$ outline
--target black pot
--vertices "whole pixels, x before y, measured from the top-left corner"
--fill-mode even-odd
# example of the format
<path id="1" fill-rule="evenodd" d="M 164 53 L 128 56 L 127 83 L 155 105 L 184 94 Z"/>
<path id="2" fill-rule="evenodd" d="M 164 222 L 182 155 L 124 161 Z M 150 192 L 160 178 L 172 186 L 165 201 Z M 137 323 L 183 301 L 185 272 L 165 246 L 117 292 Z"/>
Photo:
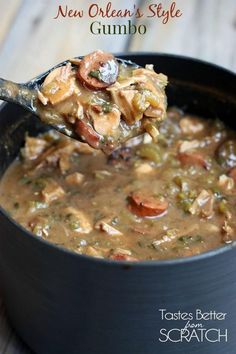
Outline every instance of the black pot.
<path id="1" fill-rule="evenodd" d="M 23 339 L 36 353 L 47 354 L 73 353 L 88 354 L 152 354 L 171 353 L 232 354 L 236 352 L 236 252 L 235 245 L 228 246 L 194 257 L 174 260 L 131 263 L 104 260 L 78 255 L 48 243 L 26 231 L 11 219 L 7 213 L 0 210 L 0 274 L 5 304 L 12 324 Z M 220 118 L 236 129 L 236 97 L 235 93 L 236 81 L 235 75 L 221 68 L 197 60 L 169 55 L 152 55 L 129 55 L 124 57 L 143 65 L 147 63 L 154 63 L 157 71 L 166 73 L 171 80 L 168 89 L 169 105 L 176 105 L 188 112 L 214 118 Z M 15 106 L 6 104 L 1 107 L 0 118 L 0 168 L 2 174 L 18 152 L 23 143 L 26 130 L 35 135 L 44 128 L 35 117 Z M 211 311 L 226 313 L 221 319 L 210 320 L 200 320 L 195 316 L 198 309 L 207 313 Z M 193 317 L 192 323 L 197 325 L 198 340 L 189 328 L 189 338 L 177 330 L 184 327 L 191 313 Z M 182 320 L 168 320 L 172 314 L 167 315 L 168 319 L 161 319 L 161 308 L 182 317 Z M 169 337 L 165 336 L 170 329 Z"/>

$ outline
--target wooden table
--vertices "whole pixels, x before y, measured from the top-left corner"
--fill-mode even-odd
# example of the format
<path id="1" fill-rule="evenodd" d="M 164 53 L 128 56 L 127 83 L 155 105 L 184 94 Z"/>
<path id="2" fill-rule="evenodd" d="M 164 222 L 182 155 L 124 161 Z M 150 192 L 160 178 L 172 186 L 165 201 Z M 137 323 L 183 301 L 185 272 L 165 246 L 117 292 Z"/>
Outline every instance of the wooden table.
<path id="1" fill-rule="evenodd" d="M 213 62 L 235 71 L 236 67 L 236 0 L 176 0 L 177 6 L 183 13 L 182 17 L 172 19 L 164 26 L 159 18 L 142 18 L 135 21 L 136 25 L 145 24 L 147 28 L 147 35 L 94 35 L 89 32 L 89 25 L 92 21 L 86 16 L 82 18 L 63 18 L 53 19 L 56 15 L 59 4 L 74 9 L 87 8 L 89 3 L 87 0 L 62 0 L 58 2 L 53 0 L 0 0 L 0 76 L 20 82 L 24 82 L 57 63 L 67 58 L 85 54 L 98 48 L 117 53 L 123 51 L 148 51 L 153 52 L 157 51 L 187 55 Z M 0 297 L 0 354 L 30 353 L 11 328 L 8 322 L 3 303 Z M 113 0 L 113 8 L 132 8 L 134 4 L 139 7 L 145 12 L 148 5 L 156 1 L 130 0 L 124 2 Z M 105 24 L 126 24 L 129 19 L 101 20 Z M 171 4 L 171 0 L 163 0 L 163 5 L 166 9 Z M 106 1 L 101 0 L 96 3 L 103 7 Z"/>

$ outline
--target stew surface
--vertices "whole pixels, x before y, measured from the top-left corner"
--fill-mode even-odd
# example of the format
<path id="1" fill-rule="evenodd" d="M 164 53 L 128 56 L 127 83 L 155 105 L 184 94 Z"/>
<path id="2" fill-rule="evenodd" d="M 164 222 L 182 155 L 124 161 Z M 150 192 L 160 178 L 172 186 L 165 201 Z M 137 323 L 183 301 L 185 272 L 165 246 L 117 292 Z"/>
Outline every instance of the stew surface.
<path id="1" fill-rule="evenodd" d="M 0 203 L 11 215 L 14 219 L 36 235 L 82 254 L 119 260 L 141 260 L 164 259 L 191 256 L 232 242 L 236 237 L 236 134 L 225 127 L 221 121 L 204 119 L 184 114 L 176 108 L 168 110 L 167 118 L 161 125 L 157 143 L 152 142 L 147 134 L 131 141 L 108 156 L 86 144 L 73 140 L 53 131 L 37 137 L 26 137 L 25 145 L 16 161 L 8 168 L 0 183 Z"/>

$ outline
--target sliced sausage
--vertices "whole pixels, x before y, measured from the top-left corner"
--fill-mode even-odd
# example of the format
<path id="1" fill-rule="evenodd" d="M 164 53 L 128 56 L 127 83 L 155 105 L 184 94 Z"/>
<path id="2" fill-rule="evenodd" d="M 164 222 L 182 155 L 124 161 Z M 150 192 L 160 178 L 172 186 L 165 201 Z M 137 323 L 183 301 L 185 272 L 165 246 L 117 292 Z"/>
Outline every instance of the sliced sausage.
<path id="1" fill-rule="evenodd" d="M 75 124 L 75 130 L 76 134 L 81 137 L 84 141 L 94 148 L 99 148 L 100 138 L 100 137 L 94 130 L 86 121 L 78 119 Z"/>
<path id="2" fill-rule="evenodd" d="M 114 254 L 110 256 L 110 259 L 121 261 L 138 261 L 138 259 L 134 257 L 122 254 Z"/>
<path id="3" fill-rule="evenodd" d="M 194 152 L 187 152 L 183 153 L 179 153 L 178 155 L 178 158 L 182 165 L 190 165 L 204 167 L 202 168 L 208 169 L 208 165 L 202 154 Z"/>
<path id="4" fill-rule="evenodd" d="M 88 87 L 92 89 L 104 89 L 112 84 L 116 81 L 118 74 L 119 67 L 117 62 L 112 54 L 106 53 L 102 51 L 98 50 L 84 57 L 81 62 L 78 69 L 77 75 L 79 79 L 84 84 Z"/>
<path id="5" fill-rule="evenodd" d="M 167 200 L 163 197 L 161 196 L 157 197 L 151 196 L 148 194 L 144 193 L 140 191 L 136 191 L 138 192 L 134 192 L 128 197 L 129 202 L 128 207 L 130 211 L 138 216 L 142 217 L 153 216 L 158 216 L 166 212 L 167 208 L 168 208 L 168 204 Z"/>

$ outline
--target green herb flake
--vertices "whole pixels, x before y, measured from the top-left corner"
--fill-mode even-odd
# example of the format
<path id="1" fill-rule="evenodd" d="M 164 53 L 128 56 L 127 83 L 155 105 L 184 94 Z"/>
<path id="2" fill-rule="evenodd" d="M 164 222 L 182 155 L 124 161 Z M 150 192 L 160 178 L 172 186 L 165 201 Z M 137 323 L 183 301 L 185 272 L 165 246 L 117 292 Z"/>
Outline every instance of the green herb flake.
<path id="1" fill-rule="evenodd" d="M 41 178 L 39 178 L 34 181 L 33 182 L 33 186 L 34 190 L 38 190 L 40 191 L 44 188 L 46 187 L 46 183 L 45 179 Z"/>
<path id="2" fill-rule="evenodd" d="M 173 181 L 177 186 L 181 188 L 182 187 L 183 179 L 179 176 L 175 176 L 173 179 Z"/>
<path id="3" fill-rule="evenodd" d="M 229 211 L 228 205 L 226 200 L 224 199 L 221 201 L 220 202 L 218 206 L 218 209 L 221 214 L 227 214 Z"/>
<path id="4" fill-rule="evenodd" d="M 203 240 L 202 236 L 198 235 L 194 236 L 182 236 L 178 238 L 179 241 L 185 245 L 189 245 L 194 243 L 203 242 Z"/>
<path id="5" fill-rule="evenodd" d="M 30 201 L 29 204 L 30 209 L 33 211 L 39 209 L 43 209 L 48 207 L 48 204 L 45 203 L 40 201 Z"/>
<path id="6" fill-rule="evenodd" d="M 99 70 L 92 70 L 91 72 L 90 70 L 89 76 L 95 78 L 100 81 L 101 81 L 101 74 Z"/>
<path id="7" fill-rule="evenodd" d="M 196 191 L 194 190 L 190 190 L 192 191 L 182 192 L 178 193 L 177 195 L 178 203 L 182 209 L 185 211 L 183 212 L 188 212 L 197 195 Z"/>
<path id="8" fill-rule="evenodd" d="M 32 180 L 27 176 L 23 176 L 23 177 L 19 179 L 19 183 L 23 185 L 28 185 L 32 183 Z"/>
<path id="9" fill-rule="evenodd" d="M 72 230 L 76 230 L 80 229 L 81 225 L 80 227 L 80 221 L 74 214 L 70 213 L 65 216 L 66 222 L 67 223 L 69 228 Z"/>
<path id="10" fill-rule="evenodd" d="M 107 102 L 106 102 L 102 104 L 102 109 L 104 113 L 110 113 L 112 111 L 112 107 L 111 103 Z"/>
<path id="11" fill-rule="evenodd" d="M 75 220 L 69 223 L 70 230 L 71 229 L 72 230 L 76 230 L 80 228 L 80 222 L 77 220 Z"/>

